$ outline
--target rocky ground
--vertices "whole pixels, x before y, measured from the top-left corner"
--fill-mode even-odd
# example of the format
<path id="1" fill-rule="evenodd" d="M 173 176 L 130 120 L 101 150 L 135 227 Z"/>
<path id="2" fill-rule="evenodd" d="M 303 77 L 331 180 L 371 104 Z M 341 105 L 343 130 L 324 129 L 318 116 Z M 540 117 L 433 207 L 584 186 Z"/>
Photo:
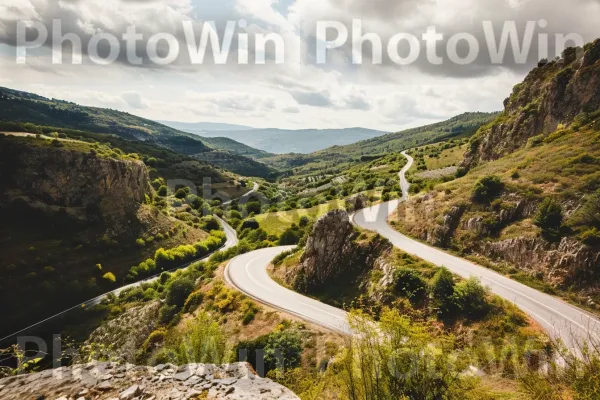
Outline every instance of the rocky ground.
<path id="1" fill-rule="evenodd" d="M 284 387 L 268 379 L 264 379 L 257 376 L 250 365 L 246 363 L 236 363 L 218 366 L 209 364 L 191 364 L 178 367 L 170 364 L 151 367 L 111 363 L 94 362 L 89 364 L 44 371 L 39 373 L 11 377 L 0 380 L 0 400 L 9 399 L 81 400 L 104 399 L 135 400 L 170 399 L 174 400 L 193 399 L 299 399 L 293 393 Z"/>

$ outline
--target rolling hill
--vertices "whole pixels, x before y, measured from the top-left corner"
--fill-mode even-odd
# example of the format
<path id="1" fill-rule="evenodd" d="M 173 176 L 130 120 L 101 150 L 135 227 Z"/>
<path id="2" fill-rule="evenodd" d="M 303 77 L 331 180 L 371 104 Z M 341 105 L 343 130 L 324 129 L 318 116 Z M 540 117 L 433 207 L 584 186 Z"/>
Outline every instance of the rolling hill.
<path id="1" fill-rule="evenodd" d="M 265 129 L 255 129 L 239 126 L 233 126 L 233 129 L 220 129 L 221 124 L 211 125 L 204 123 L 193 124 L 173 122 L 163 122 L 168 126 L 201 136 L 203 140 L 208 138 L 223 137 L 229 138 L 253 148 L 260 149 L 266 152 L 278 154 L 297 153 L 306 154 L 325 149 L 329 147 L 347 145 L 361 141 L 378 137 L 386 134 L 386 132 L 362 128 L 332 129 L 313 129 L 291 130 L 271 128 Z"/>
<path id="2" fill-rule="evenodd" d="M 334 172 L 346 168 L 351 164 L 358 161 L 381 156 L 388 153 L 399 152 L 411 148 L 452 139 L 458 139 L 471 136 L 482 126 L 488 123 L 498 115 L 498 113 L 465 113 L 445 121 L 434 124 L 380 136 L 344 146 L 335 146 L 309 154 L 287 154 L 261 159 L 266 163 L 282 170 L 293 170 L 297 173 L 321 170 L 325 172 Z"/>
<path id="3" fill-rule="evenodd" d="M 79 105 L 71 102 L 47 98 L 34 94 L 0 87 L 0 129 L 7 131 L 14 130 L 22 130 L 22 124 L 31 124 L 36 126 L 57 129 L 68 129 L 101 134 L 112 135 L 128 140 L 153 144 L 201 160 L 242 175 L 250 172 L 255 176 L 266 178 L 276 172 L 270 167 L 248 157 L 268 155 L 225 137 L 204 142 L 196 135 L 180 131 L 153 121 L 120 111 Z"/>

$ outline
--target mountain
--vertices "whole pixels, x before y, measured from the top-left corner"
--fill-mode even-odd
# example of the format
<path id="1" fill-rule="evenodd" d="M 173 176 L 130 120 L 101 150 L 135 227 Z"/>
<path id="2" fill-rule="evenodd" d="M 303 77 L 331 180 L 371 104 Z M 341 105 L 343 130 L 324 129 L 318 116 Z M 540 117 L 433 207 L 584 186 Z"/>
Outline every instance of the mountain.
<path id="1" fill-rule="evenodd" d="M 290 169 L 302 169 L 306 170 L 325 169 L 339 170 L 347 167 L 349 163 L 358 161 L 362 158 L 376 157 L 390 153 L 397 152 L 422 145 L 472 136 L 483 125 L 488 124 L 498 113 L 487 113 L 475 112 L 473 113 L 465 113 L 445 121 L 425 126 L 383 135 L 344 146 L 335 146 L 309 154 L 286 154 L 262 159 L 264 162 L 283 170 Z"/>
<path id="2" fill-rule="evenodd" d="M 114 110 L 83 106 L 70 102 L 54 99 L 50 99 L 30 93 L 0 87 L 0 128 L 6 131 L 15 130 L 22 131 L 22 124 L 32 124 L 39 127 L 45 127 L 50 132 L 62 129 L 68 129 L 117 136 L 127 140 L 154 144 L 202 160 L 209 160 L 213 164 L 244 176 L 249 170 L 256 176 L 265 178 L 270 176 L 275 172 L 272 168 L 248 158 L 266 156 L 262 152 L 231 140 L 215 139 L 209 140 L 214 146 L 204 142 L 196 135 L 178 130 L 128 113 Z M 218 157 L 228 152 L 227 157 Z M 235 164 L 230 162 L 235 157 Z M 218 154 L 210 154 L 216 150 Z"/>
<path id="3" fill-rule="evenodd" d="M 190 123 L 171 121 L 156 121 L 162 124 L 179 130 L 193 133 L 201 135 L 203 132 L 226 131 L 230 131 L 230 132 L 251 130 L 256 128 L 247 126 L 231 124 L 221 123 L 204 122 L 194 123 Z"/>
<path id="4" fill-rule="evenodd" d="M 206 124 L 189 124 L 173 122 L 165 122 L 166 125 L 191 133 L 199 135 L 203 138 L 218 137 L 226 137 L 254 148 L 260 149 L 266 152 L 278 154 L 295 153 L 307 154 L 337 145 L 346 145 L 367 139 L 385 135 L 385 132 L 362 128 L 332 129 L 313 129 L 289 130 L 272 128 L 264 129 L 244 129 L 240 126 L 236 129 L 205 129 Z"/>
<path id="5" fill-rule="evenodd" d="M 505 110 L 495 120 L 481 128 L 470 140 L 458 179 L 428 186 L 433 188 L 427 194 L 413 198 L 399 207 L 395 224 L 402 231 L 432 244 L 478 258 L 483 265 L 489 265 L 516 279 L 551 293 L 562 295 L 598 311 L 600 296 L 600 39 L 581 50 L 567 49 L 560 60 L 542 63 L 527 76 L 523 83 L 516 85 L 510 97 L 505 102 Z"/>
<path id="6" fill-rule="evenodd" d="M 226 151 L 230 153 L 247 157 L 257 160 L 264 158 L 276 156 L 275 155 L 246 145 L 229 138 L 223 137 L 202 137 L 201 140 L 212 148 L 216 150 Z"/>

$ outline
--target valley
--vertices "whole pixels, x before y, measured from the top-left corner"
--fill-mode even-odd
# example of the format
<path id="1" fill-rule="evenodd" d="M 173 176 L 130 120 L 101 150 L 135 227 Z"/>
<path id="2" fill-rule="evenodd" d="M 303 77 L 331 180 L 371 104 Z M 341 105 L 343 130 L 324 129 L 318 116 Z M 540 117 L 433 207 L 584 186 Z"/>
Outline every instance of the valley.
<path id="1" fill-rule="evenodd" d="M 0 219 L 0 310 L 3 314 L 0 379 L 0 398 L 10 398 L 26 384 L 39 397 L 73 398 L 86 390 L 98 398 L 147 398 L 173 392 L 179 398 L 234 398 L 262 392 L 265 398 L 338 399 L 593 399 L 599 389 L 600 299 L 599 189 L 600 43 L 599 39 L 577 52 L 568 48 L 561 59 L 542 63 L 514 88 L 501 113 L 465 113 L 439 123 L 389 134 L 359 129 L 332 147 L 313 139 L 324 131 L 276 132 L 238 125 L 158 123 L 117 111 L 83 106 L 10 89 L 0 88 Z M 70 372 L 89 364 L 93 377 L 67 385 L 33 385 L 58 358 Z M 16 336 L 38 336 L 52 344 L 35 358 L 26 356 L 35 346 L 19 347 Z M 258 144 L 280 136 L 307 143 L 301 150 L 283 140 L 278 148 Z M 254 143 L 240 139 L 254 134 Z M 60 344 L 50 341 L 60 332 Z"/>

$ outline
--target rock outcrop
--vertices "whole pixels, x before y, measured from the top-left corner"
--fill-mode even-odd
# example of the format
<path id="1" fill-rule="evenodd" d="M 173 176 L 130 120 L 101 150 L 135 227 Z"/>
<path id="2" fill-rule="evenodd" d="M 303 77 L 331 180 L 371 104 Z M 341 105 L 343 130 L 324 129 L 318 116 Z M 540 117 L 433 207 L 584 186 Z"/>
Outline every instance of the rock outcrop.
<path id="1" fill-rule="evenodd" d="M 586 46 L 585 50 L 572 48 L 566 50 L 561 60 L 543 64 L 531 72 L 522 84 L 515 86 L 512 95 L 505 102 L 505 111 L 491 127 L 478 133 L 471 142 L 471 147 L 465 156 L 464 167 L 471 168 L 483 162 L 497 159 L 525 146 L 529 138 L 542 134 L 548 134 L 557 130 L 560 124 L 568 124 L 580 113 L 597 111 L 600 107 L 600 39 Z"/>
<path id="2" fill-rule="evenodd" d="M 495 242 L 487 241 L 477 246 L 477 251 L 491 259 L 508 262 L 532 274 L 539 275 L 547 282 L 557 285 L 569 285 L 573 284 L 584 286 L 588 283 L 597 279 L 600 274 L 600 252 L 573 239 L 565 237 L 558 243 L 550 243 L 540 238 L 520 237 Z"/>
<path id="3" fill-rule="evenodd" d="M 118 360 L 122 362 L 127 362 L 131 363 L 135 362 L 137 353 L 146 339 L 158 325 L 159 310 L 161 303 L 158 301 L 153 301 L 148 304 L 132 308 L 115 318 L 105 323 L 94 331 L 85 343 L 87 345 L 100 345 L 108 351 L 111 356 L 110 360 L 115 360 L 114 355 L 118 355 Z"/>
<path id="4" fill-rule="evenodd" d="M 349 216 L 345 210 L 335 210 L 322 217 L 315 223 L 306 245 L 300 264 L 294 284 L 296 289 L 307 292 L 320 289 L 326 284 L 343 275 L 347 277 L 366 270 L 370 270 L 379 256 L 386 250 L 391 248 L 390 242 L 378 236 L 361 242 L 359 235 L 349 221 Z"/>
<path id="5" fill-rule="evenodd" d="M 85 222 L 95 219 L 111 224 L 116 221 L 121 221 L 135 218 L 139 205 L 143 203 L 149 190 L 149 176 L 145 166 L 141 161 L 103 158 L 91 152 L 87 152 L 42 146 L 2 138 L 0 149 L 0 181 L 6 189 L 6 195 L 0 201 L 5 209 L 16 205 L 38 211 L 44 214 L 59 214 L 69 216 L 78 221 Z"/>
<path id="6" fill-rule="evenodd" d="M 210 364 L 191 364 L 178 367 L 170 364 L 151 367 L 122 364 L 94 362 L 89 364 L 64 367 L 33 374 L 10 377 L 0 380 L 0 400 L 27 399 L 68 400 L 114 399 L 127 400 L 138 399 L 151 400 L 224 399 L 255 400 L 266 399 L 290 400 L 299 398 L 286 388 L 270 380 L 258 377 L 248 363 L 237 363 L 219 366 Z"/>

